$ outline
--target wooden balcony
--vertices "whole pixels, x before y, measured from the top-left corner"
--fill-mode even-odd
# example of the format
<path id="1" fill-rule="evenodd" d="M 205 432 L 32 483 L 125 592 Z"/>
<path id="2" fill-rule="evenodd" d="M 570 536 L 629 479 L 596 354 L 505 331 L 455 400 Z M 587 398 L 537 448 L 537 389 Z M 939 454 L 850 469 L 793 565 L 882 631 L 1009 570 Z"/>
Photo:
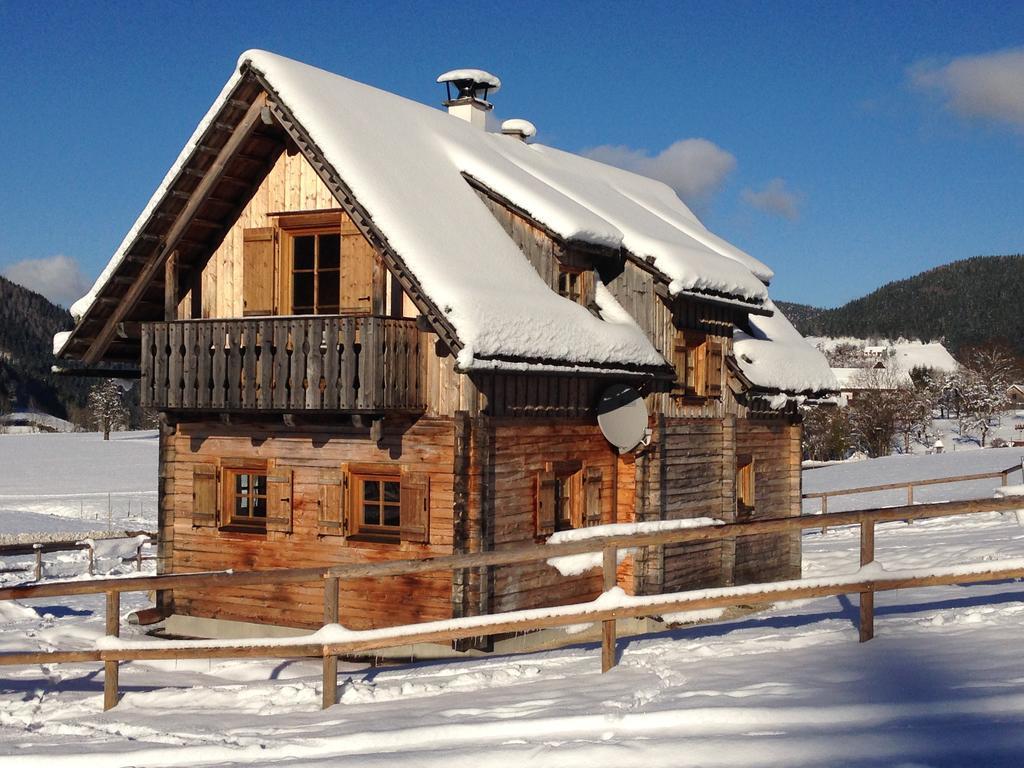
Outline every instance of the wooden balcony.
<path id="1" fill-rule="evenodd" d="M 285 413 L 320 411 L 363 413 L 423 410 L 424 404 L 420 366 L 420 340 L 415 320 L 365 316 L 313 316 L 220 320 L 194 320 L 144 323 L 142 327 L 141 404 L 161 410 L 267 411 Z"/>

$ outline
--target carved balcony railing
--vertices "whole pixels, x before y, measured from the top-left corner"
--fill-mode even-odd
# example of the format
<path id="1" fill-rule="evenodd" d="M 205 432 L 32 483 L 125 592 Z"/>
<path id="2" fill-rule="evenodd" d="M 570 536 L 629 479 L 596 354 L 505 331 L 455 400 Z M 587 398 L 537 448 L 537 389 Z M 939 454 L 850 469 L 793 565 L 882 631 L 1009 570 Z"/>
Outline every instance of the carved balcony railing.
<path id="1" fill-rule="evenodd" d="M 144 323 L 142 327 L 141 404 L 161 410 L 265 411 L 274 412 L 328 411 L 376 413 L 399 410 L 416 411 L 425 408 L 420 369 L 420 337 L 415 320 L 367 316 L 310 316 L 225 320 L 192 320 Z"/>

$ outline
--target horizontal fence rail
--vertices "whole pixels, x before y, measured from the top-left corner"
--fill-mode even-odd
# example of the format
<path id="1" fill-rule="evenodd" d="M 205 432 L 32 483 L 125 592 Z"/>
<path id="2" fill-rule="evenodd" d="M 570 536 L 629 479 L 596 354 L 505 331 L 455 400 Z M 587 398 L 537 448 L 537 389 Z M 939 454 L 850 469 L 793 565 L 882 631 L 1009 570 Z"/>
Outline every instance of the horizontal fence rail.
<path id="1" fill-rule="evenodd" d="M 828 499 L 832 497 L 890 490 L 906 489 L 907 497 L 907 504 L 914 504 L 914 489 L 919 487 L 948 484 L 986 479 L 1000 478 L 1002 487 L 1009 485 L 1009 476 L 1015 472 L 1021 472 L 1024 476 L 1024 464 L 1018 464 L 1001 470 L 948 477 L 899 482 L 853 488 L 805 493 L 801 495 L 801 499 L 821 499 L 821 514 L 828 514 Z"/>
<path id="2" fill-rule="evenodd" d="M 707 541 L 821 527 L 821 516 L 771 519 L 648 533 L 599 536 L 579 541 L 523 547 L 510 550 L 412 560 L 327 567 L 240 572 L 223 571 L 28 585 L 0 589 L 0 600 L 104 593 L 106 597 L 106 631 L 109 638 L 119 637 L 121 592 L 181 588 L 279 584 L 324 581 L 324 634 L 285 640 L 225 642 L 216 641 L 122 643 L 110 639 L 94 650 L 0 653 L 0 666 L 95 661 L 104 663 L 104 708 L 114 707 L 118 694 L 118 663 L 125 661 L 156 659 L 268 658 L 318 657 L 323 663 L 323 707 L 337 703 L 337 656 L 420 642 L 449 642 L 464 638 L 596 622 L 602 625 L 602 671 L 606 671 L 616 664 L 616 620 L 715 607 L 741 606 L 775 601 L 855 593 L 860 595 L 859 635 L 862 642 L 874 637 L 874 592 L 907 588 L 954 584 L 971 584 L 1024 578 L 1024 560 L 937 569 L 930 574 L 861 572 L 848 577 L 822 578 L 629 598 L 614 606 L 594 602 L 363 631 L 333 630 L 339 619 L 339 581 L 344 578 L 398 575 L 547 560 L 568 555 L 600 552 L 605 592 L 615 586 L 618 551 L 679 542 Z M 875 526 L 880 523 L 1019 509 L 1024 499 L 1004 498 L 948 502 L 835 513 L 828 514 L 828 526 L 861 525 L 860 565 L 874 563 Z"/>
<path id="3" fill-rule="evenodd" d="M 420 337 L 415 320 L 372 316 L 313 316 L 228 320 L 190 320 L 142 324 L 141 395 L 143 405 L 162 409 L 295 412 L 310 411 L 376 412 L 391 410 L 423 410 L 424 395 L 420 370 Z"/>

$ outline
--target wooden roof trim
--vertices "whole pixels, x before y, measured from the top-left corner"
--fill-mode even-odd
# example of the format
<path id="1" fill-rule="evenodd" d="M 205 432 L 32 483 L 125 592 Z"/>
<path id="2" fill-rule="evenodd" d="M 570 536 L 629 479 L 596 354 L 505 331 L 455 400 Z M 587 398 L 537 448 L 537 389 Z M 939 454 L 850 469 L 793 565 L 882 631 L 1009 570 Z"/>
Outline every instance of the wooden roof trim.
<path id="1" fill-rule="evenodd" d="M 361 205 L 335 168 L 327 160 L 325 155 L 305 129 L 297 120 L 261 72 L 247 62 L 243 67 L 243 71 L 251 72 L 266 93 L 270 95 L 267 105 L 272 115 L 291 138 L 362 234 L 378 252 L 387 267 L 394 275 L 419 311 L 425 316 L 444 343 L 456 354 L 464 347 L 453 326 L 425 292 L 420 284 L 374 222 L 368 211 Z"/>
<path id="2" fill-rule="evenodd" d="M 164 237 L 157 239 L 156 247 L 128 289 L 115 306 L 83 356 L 83 361 L 90 365 L 97 363 L 116 334 L 118 324 L 133 310 L 154 277 L 159 273 L 170 254 L 178 247 L 201 206 L 217 184 L 222 179 L 228 162 L 257 125 L 261 123 L 261 112 L 266 103 L 262 95 L 252 101 L 242 118 L 234 127 L 228 139 L 218 152 L 211 166 L 201 177 L 182 211 L 175 217 L 174 222 Z M 143 230 L 137 239 L 154 238 Z M 179 176 L 188 175 L 187 162 Z"/>

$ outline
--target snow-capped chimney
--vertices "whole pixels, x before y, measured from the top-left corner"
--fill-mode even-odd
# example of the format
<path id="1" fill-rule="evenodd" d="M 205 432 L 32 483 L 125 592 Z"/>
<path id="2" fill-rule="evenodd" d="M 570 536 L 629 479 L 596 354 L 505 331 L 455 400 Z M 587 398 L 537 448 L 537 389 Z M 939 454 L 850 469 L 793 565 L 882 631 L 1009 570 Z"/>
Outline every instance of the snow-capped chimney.
<path id="1" fill-rule="evenodd" d="M 517 138 L 526 143 L 536 135 L 537 130 L 534 124 L 527 120 L 518 118 L 515 118 L 506 120 L 501 123 L 501 133 L 507 135 Z"/>
<path id="2" fill-rule="evenodd" d="M 437 78 L 437 82 L 446 84 L 447 98 L 443 103 L 448 109 L 449 114 L 462 119 L 485 130 L 489 128 L 494 119 L 489 119 L 493 105 L 486 100 L 489 95 L 498 91 L 501 84 L 499 78 L 488 72 L 476 69 L 456 69 L 444 73 Z M 457 93 L 452 93 L 453 85 Z"/>

